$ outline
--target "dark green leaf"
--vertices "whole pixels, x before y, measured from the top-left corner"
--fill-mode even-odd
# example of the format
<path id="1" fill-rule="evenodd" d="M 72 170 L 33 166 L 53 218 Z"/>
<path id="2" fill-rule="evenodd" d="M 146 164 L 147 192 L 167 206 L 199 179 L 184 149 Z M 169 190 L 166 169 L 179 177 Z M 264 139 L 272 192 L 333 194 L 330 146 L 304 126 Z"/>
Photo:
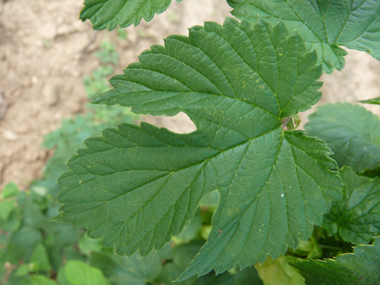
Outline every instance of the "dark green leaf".
<path id="1" fill-rule="evenodd" d="M 330 259 L 323 260 L 325 261 L 308 259 L 309 260 L 293 263 L 291 264 L 299 269 L 302 275 L 305 277 L 307 285 L 312 284 L 319 285 L 323 284 L 330 285 L 361 285 L 378 284 L 380 277 L 380 238 L 377 238 L 373 244 L 374 245 L 362 245 L 354 247 L 354 253 L 345 254 L 337 256 L 334 260 Z"/>
<path id="2" fill-rule="evenodd" d="M 24 262 L 29 262 L 33 252 L 38 243 L 42 242 L 42 236 L 40 232 L 36 229 L 25 226 L 11 236 L 8 249 L 8 253 L 10 256 L 14 256 L 17 261 L 14 263 L 17 263 L 19 259 L 24 258 Z M 14 260 L 7 260 L 12 262 Z"/>
<path id="3" fill-rule="evenodd" d="M 110 31 L 118 25 L 121 27 L 126 27 L 132 24 L 138 25 L 143 18 L 148 22 L 157 14 L 164 12 L 171 3 L 171 0 L 153 0 L 149 1 L 129 0 L 85 0 L 84 4 L 85 6 L 81 12 L 80 19 L 84 21 L 89 19 L 92 23 L 94 30 L 100 30 L 108 28 Z"/>
<path id="4" fill-rule="evenodd" d="M 63 249 L 64 260 L 65 258 L 66 262 L 68 260 L 76 260 L 86 262 L 87 258 L 87 257 L 76 250 L 72 247 L 67 247 Z"/>
<path id="5" fill-rule="evenodd" d="M 160 284 L 166 284 L 168 285 L 172 284 L 185 285 L 193 285 L 197 281 L 197 277 L 195 276 L 184 281 L 180 282 L 173 283 L 173 281 L 177 279 L 181 274 L 184 270 L 184 268 L 182 268 L 175 264 L 171 262 L 169 262 L 164 265 L 161 273 L 156 280 Z M 202 280 L 205 277 L 201 277 Z"/>
<path id="6" fill-rule="evenodd" d="M 174 263 L 178 266 L 184 270 L 189 263 L 193 260 L 195 255 L 197 254 L 204 243 L 204 241 L 194 241 L 190 243 L 182 245 L 175 246 L 173 249 L 172 258 Z"/>
<path id="7" fill-rule="evenodd" d="M 195 283 L 192 284 L 197 285 L 214 285 L 218 284 L 229 285 L 234 285 L 235 283 L 234 276 L 227 272 L 217 275 L 216 276 L 214 272 L 210 272 L 210 273 L 206 275 L 201 277 L 202 278 L 197 279 Z M 255 285 L 257 284 L 251 283 L 247 283 L 250 284 Z"/>
<path id="8" fill-rule="evenodd" d="M 259 276 L 257 271 L 255 267 L 253 266 L 240 271 L 234 275 L 235 282 L 233 283 L 236 285 L 263 285 L 263 283 Z"/>
<path id="9" fill-rule="evenodd" d="M 380 105 L 380 97 L 376 97 L 378 98 L 374 98 L 372 99 L 359 101 L 359 102 L 364 103 L 371 104 Z"/>
<path id="10" fill-rule="evenodd" d="M 131 255 L 137 250 L 144 256 L 154 248 L 160 249 L 174 236 L 180 233 L 187 221 L 192 219 L 199 203 L 209 193 L 217 189 L 220 194 L 220 201 L 212 223 L 213 227 L 208 241 L 188 269 L 186 278 L 196 274 L 203 275 L 214 269 L 218 274 L 239 264 L 243 268 L 265 260 L 268 254 L 274 257 L 286 252 L 288 246 L 296 248 L 300 240 L 306 240 L 310 237 L 314 224 L 320 224 L 332 201 L 339 198 L 341 181 L 334 170 L 337 164 L 329 157 L 331 152 L 323 141 L 308 137 L 301 131 L 282 131 L 281 124 L 282 118 L 307 109 L 320 98 L 320 67 L 315 65 L 316 53 L 305 53 L 305 46 L 298 35 L 290 35 L 281 23 L 273 28 L 263 21 L 253 27 L 246 20 L 241 23 L 228 18 L 223 26 L 211 22 L 191 29 L 189 38 L 182 36 L 173 36 L 165 39 L 165 47 L 153 46 L 151 50 L 143 52 L 138 63 L 131 64 L 122 75 L 115 76 L 110 82 L 115 88 L 99 98 L 98 103 L 117 104 L 132 107 L 135 112 L 159 115 L 173 115 L 184 111 L 196 125 L 198 131 L 188 134 L 178 134 L 144 123 L 140 125 L 120 124 L 118 129 L 105 129 L 102 137 L 94 137 L 85 141 L 87 149 L 81 149 L 68 163 L 70 170 L 59 179 L 64 188 L 59 197 L 59 202 L 64 203 L 56 220 L 73 223 L 77 227 L 87 228 L 89 236 L 94 238 L 104 236 L 105 246 L 116 246 L 117 253 Z"/>
<path id="11" fill-rule="evenodd" d="M 90 264 L 95 267 L 99 268 L 113 285 L 122 285 L 126 284 L 135 285 L 142 285 L 149 281 L 153 281 L 160 273 L 161 269 L 161 261 L 159 257 L 155 252 L 143 258 L 137 253 L 129 258 L 98 252 L 92 252 L 90 259 Z"/>
<path id="12" fill-rule="evenodd" d="M 331 233 L 339 232 L 340 236 L 346 241 L 356 244 L 367 243 L 375 236 L 380 235 L 380 182 L 379 178 L 371 179 L 365 177 L 356 175 L 354 171 L 348 167 L 344 167 L 341 171 L 341 175 L 344 183 L 342 200 L 334 203 L 329 213 L 324 216 L 323 226 Z"/>
<path id="13" fill-rule="evenodd" d="M 363 107 L 346 103 L 339 103 L 335 104 L 327 104 L 317 108 L 317 111 L 309 116 L 309 122 L 304 126 L 310 135 L 315 136 L 326 141 L 334 153 L 332 157 L 337 161 L 339 167 L 345 166 L 349 166 L 359 173 L 363 172 L 367 169 L 372 170 L 380 165 L 380 122 L 379 117 L 367 110 Z"/>
<path id="14" fill-rule="evenodd" d="M 380 61 L 380 45 L 378 44 L 380 40 L 380 4 L 378 0 L 330 0 L 326 1 L 314 0 L 228 0 L 228 2 L 234 9 L 232 14 L 240 19 L 247 19 L 252 22 L 256 22 L 258 18 L 262 18 L 273 24 L 278 22 L 279 20 L 283 21 L 289 30 L 298 32 L 305 41 L 308 50 L 316 50 L 318 54 L 319 62 L 323 64 L 323 68 L 325 72 L 330 73 L 335 69 L 341 70 L 344 66 L 345 61 L 344 57 L 347 53 L 338 46 L 342 45 L 349 48 L 367 52 Z"/>

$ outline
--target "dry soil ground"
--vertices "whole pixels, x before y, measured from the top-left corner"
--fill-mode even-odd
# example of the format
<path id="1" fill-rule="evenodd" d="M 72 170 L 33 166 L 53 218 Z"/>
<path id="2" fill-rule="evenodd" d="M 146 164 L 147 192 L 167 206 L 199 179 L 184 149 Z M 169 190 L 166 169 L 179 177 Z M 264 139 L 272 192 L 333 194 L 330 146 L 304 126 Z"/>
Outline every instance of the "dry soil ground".
<path id="1" fill-rule="evenodd" d="M 0 189 L 5 183 L 13 181 L 25 189 L 30 181 L 41 176 L 43 167 L 51 153 L 40 147 L 44 135 L 58 127 L 62 119 L 83 111 L 86 98 L 82 82 L 84 76 L 90 74 L 99 64 L 93 53 L 103 39 L 110 38 L 117 46 L 121 59 L 117 72 L 119 72 L 130 63 L 137 60 L 137 55 L 154 43 L 163 43 L 162 38 L 172 34 L 187 34 L 188 27 L 211 20 L 221 23 L 230 10 L 225 0 L 185 0 L 179 4 L 174 3 L 167 12 L 158 16 L 151 22 L 127 29 L 128 41 L 118 41 L 115 32 L 93 32 L 90 24 L 79 22 L 78 15 L 83 2 L 76 0 L 0 0 Z M 346 101 L 354 103 L 360 98 L 365 99 L 380 96 L 380 63 L 364 53 L 352 52 L 346 58 L 347 62 L 345 70 L 341 73 L 335 72 L 330 76 L 323 76 L 323 102 Z M 149 122 L 180 132 L 188 132 L 193 130 L 194 126 L 185 115 L 181 114 L 173 118 L 151 117 L 144 118 Z M 380 107 L 373 107 L 374 112 L 380 113 Z"/>

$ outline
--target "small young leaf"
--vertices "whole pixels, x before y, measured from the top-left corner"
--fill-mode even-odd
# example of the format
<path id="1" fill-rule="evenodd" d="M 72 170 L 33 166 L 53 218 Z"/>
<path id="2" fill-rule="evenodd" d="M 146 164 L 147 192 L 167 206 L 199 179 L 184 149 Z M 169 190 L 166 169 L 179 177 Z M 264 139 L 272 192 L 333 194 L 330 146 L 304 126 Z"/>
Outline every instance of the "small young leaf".
<path id="1" fill-rule="evenodd" d="M 306 240 L 310 237 L 314 224 L 320 224 L 332 201 L 339 199 L 341 181 L 335 170 L 336 164 L 329 156 L 331 152 L 323 141 L 308 137 L 301 131 L 282 131 L 281 119 L 307 109 L 321 97 L 319 93 L 321 68 L 315 65 L 316 53 L 306 53 L 304 44 L 298 35 L 289 35 L 284 25 L 280 23 L 273 28 L 267 22 L 258 22 L 255 26 L 228 18 L 222 26 L 212 22 L 190 29 L 190 37 L 172 36 L 165 40 L 165 47 L 155 46 L 141 54 L 139 63 L 133 63 L 120 75 L 113 77 L 111 83 L 115 88 L 98 98 L 97 103 L 116 104 L 132 107 L 135 113 L 162 115 L 173 115 L 184 111 L 196 125 L 198 131 L 188 134 L 178 134 L 144 123 L 140 125 L 120 124 L 118 129 L 105 129 L 102 137 L 94 137 L 85 141 L 87 149 L 82 149 L 68 163 L 70 170 L 59 179 L 64 188 L 59 196 L 59 202 L 64 203 L 56 220 L 73 223 L 77 227 L 88 228 L 89 237 L 105 237 L 105 246 L 116 246 L 117 253 L 131 255 L 138 249 L 142 255 L 147 255 L 153 248 L 160 249 L 174 236 L 180 233 L 187 221 L 191 220 L 201 199 L 214 190 L 219 190 L 220 200 L 212 222 L 213 227 L 208 240 L 188 269 L 186 278 L 196 274 L 203 275 L 214 269 L 218 274 L 238 264 L 242 268 L 264 261 L 268 255 L 275 257 L 286 252 L 288 246 L 296 248 L 300 240 Z"/>
<path id="2" fill-rule="evenodd" d="M 371 170 L 380 166 L 380 118 L 363 107 L 346 103 L 338 103 L 336 104 L 327 104 L 317 108 L 317 111 L 309 116 L 309 121 L 305 126 L 306 131 L 310 134 L 326 141 L 334 153 L 333 157 L 337 162 L 340 168 L 345 165 L 349 166 L 359 173 L 363 172 L 367 169 Z"/>
<path id="3" fill-rule="evenodd" d="M 306 285 L 318 285 L 322 284 L 331 285 L 338 285 L 342 284 L 347 285 L 358 285 L 377 284 L 380 279 L 380 238 L 376 238 L 373 245 L 362 245 L 354 247 L 354 253 L 345 254 L 337 256 L 335 259 L 318 260 L 308 259 L 304 261 L 292 263 L 294 267 L 298 268 L 306 280 Z"/>
<path id="4" fill-rule="evenodd" d="M 304 0 L 228 0 L 229 5 L 234 8 L 232 14 L 240 19 L 245 19 L 255 22 L 258 18 L 262 18 L 273 24 L 281 19 L 290 31 L 296 30 L 305 41 L 308 49 L 317 51 L 319 62 L 323 64 L 323 70 L 327 73 L 331 73 L 334 69 L 341 70 L 344 66 L 345 62 L 344 57 L 347 53 L 338 46 L 342 45 L 349 48 L 367 52 L 380 61 L 380 45 L 378 44 L 380 40 L 380 4 L 378 0 L 348 0 L 342 1 L 334 0 L 326 1 Z"/>
<path id="5" fill-rule="evenodd" d="M 172 2 L 171 0 L 152 0 L 148 1 L 132 0 L 85 0 L 84 7 L 81 12 L 80 17 L 82 21 L 89 19 L 92 23 L 94 29 L 99 30 L 106 29 L 113 30 L 118 25 L 123 28 L 133 24 L 137 26 L 143 18 L 148 22 L 157 14 L 164 12 Z"/>
<path id="6" fill-rule="evenodd" d="M 373 99 L 358 101 L 362 103 L 371 104 L 380 105 L 380 97 L 376 97 L 378 98 L 373 98 Z"/>
<path id="7" fill-rule="evenodd" d="M 331 233 L 335 228 L 345 241 L 356 244 L 367 243 L 375 236 L 380 235 L 380 219 L 379 215 L 380 209 L 380 182 L 379 178 L 374 179 L 370 179 L 366 177 L 356 175 L 354 171 L 348 167 L 344 167 L 341 171 L 341 175 L 344 183 L 342 200 L 334 203 L 328 214 L 324 216 L 323 227 Z"/>

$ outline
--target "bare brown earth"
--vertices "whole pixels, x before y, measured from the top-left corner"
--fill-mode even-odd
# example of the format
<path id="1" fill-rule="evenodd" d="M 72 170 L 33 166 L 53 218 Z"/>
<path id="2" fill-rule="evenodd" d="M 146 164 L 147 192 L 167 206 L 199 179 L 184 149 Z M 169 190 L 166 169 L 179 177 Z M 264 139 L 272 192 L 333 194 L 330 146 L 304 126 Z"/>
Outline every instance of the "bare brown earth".
<path id="1" fill-rule="evenodd" d="M 137 60 L 137 55 L 154 43 L 163 44 L 163 38 L 171 34 L 187 34 L 187 28 L 210 20 L 222 23 L 230 9 L 224 0 L 187 0 L 178 4 L 174 2 L 167 12 L 158 16 L 151 22 L 127 28 L 128 40 L 118 40 L 115 32 L 93 32 L 89 22 L 83 23 L 78 20 L 78 15 L 82 5 L 80 1 L 72 0 L 0 0 L 0 189 L 5 183 L 13 181 L 25 189 L 32 180 L 41 176 L 43 167 L 51 153 L 40 147 L 44 135 L 54 130 L 59 126 L 62 119 L 84 111 L 86 99 L 82 81 L 84 76 L 90 74 L 100 63 L 93 54 L 101 41 L 108 38 L 117 46 L 121 61 L 116 70 L 117 74 L 130 63 Z M 347 63 L 343 73 L 335 72 L 330 76 L 325 75 L 322 79 L 325 83 L 322 90 L 324 91 L 322 102 L 346 101 L 354 103 L 359 99 L 366 99 L 380 96 L 380 63 L 364 53 L 352 52 L 346 57 Z M 183 113 L 171 118 L 161 117 L 146 117 L 145 120 L 178 132 L 189 132 L 194 130 L 194 125 Z M 372 106 L 375 112 L 380 113 L 380 107 Z"/>

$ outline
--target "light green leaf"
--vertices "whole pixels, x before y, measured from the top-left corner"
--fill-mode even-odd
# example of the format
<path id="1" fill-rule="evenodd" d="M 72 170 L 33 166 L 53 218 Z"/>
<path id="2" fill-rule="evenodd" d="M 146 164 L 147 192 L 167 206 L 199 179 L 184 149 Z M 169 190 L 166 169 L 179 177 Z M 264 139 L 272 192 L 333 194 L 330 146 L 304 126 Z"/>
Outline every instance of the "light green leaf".
<path id="1" fill-rule="evenodd" d="M 147 281 L 152 281 L 161 273 L 161 261 L 157 253 L 152 253 L 143 258 L 137 253 L 129 258 L 98 252 L 93 252 L 90 257 L 90 264 L 95 267 L 99 268 L 113 285 L 122 285 L 126 284 L 133 285 L 144 285 Z"/>
<path id="2" fill-rule="evenodd" d="M 107 285 L 109 284 L 104 277 L 102 272 L 97 268 L 95 268 L 81 261 L 75 261 L 68 261 L 64 268 L 64 273 L 67 281 L 72 285 Z"/>
<path id="3" fill-rule="evenodd" d="M 206 195 L 199 203 L 200 207 L 209 207 L 216 208 L 218 204 L 219 199 L 219 195 L 217 191 L 213 191 Z"/>
<path id="4" fill-rule="evenodd" d="M 212 228 L 209 239 L 186 273 L 186 278 L 197 274 L 202 275 L 214 270 L 220 273 L 239 264 L 242 268 L 265 260 L 268 254 L 274 257 L 286 252 L 288 246 L 296 248 L 300 240 L 306 240 L 310 237 L 314 224 L 320 224 L 332 201 L 340 198 L 340 178 L 333 170 L 337 165 L 329 156 L 331 152 L 323 141 L 308 137 L 301 131 L 282 131 L 281 118 L 307 109 L 320 98 L 320 67 L 315 65 L 316 53 L 305 53 L 304 42 L 296 35 L 290 35 L 281 23 L 273 28 L 263 21 L 253 27 L 246 20 L 241 23 L 228 18 L 223 26 L 211 22 L 190 29 L 190 37 L 172 36 L 165 40 L 165 46 L 152 46 L 151 50 L 143 52 L 138 63 L 131 64 L 122 75 L 115 76 L 110 82 L 115 88 L 98 99 L 98 103 L 117 104 L 132 107 L 134 112 L 158 115 L 173 115 L 184 111 L 196 125 L 198 131 L 188 134 L 178 134 L 144 123 L 140 125 L 120 124 L 117 129 L 105 129 L 102 137 L 94 137 L 85 141 L 87 149 L 81 149 L 68 163 L 70 170 L 59 179 L 64 188 L 59 197 L 59 202 L 64 203 L 56 220 L 73 223 L 77 227 L 87 228 L 89 237 L 103 237 L 107 247 L 115 245 L 117 253 L 130 255 L 138 250 L 144 256 L 154 248 L 159 249 L 174 236 L 180 233 L 187 221 L 192 219 L 199 203 L 209 193 L 217 189 L 220 194 L 220 201 L 212 222 Z"/>
<path id="5" fill-rule="evenodd" d="M 324 216 L 323 227 L 331 233 L 335 229 L 345 241 L 356 244 L 367 243 L 375 236 L 380 235 L 380 181 L 378 178 L 374 179 L 370 179 L 366 177 L 356 175 L 355 171 L 345 166 L 341 171 L 341 175 L 344 183 L 342 200 L 334 203 L 328 214 Z"/>
<path id="6" fill-rule="evenodd" d="M 354 253 L 345 254 L 337 256 L 334 260 L 330 259 L 322 260 L 324 261 L 309 259 L 300 262 L 292 263 L 292 265 L 299 269 L 306 280 L 306 285 L 318 285 L 322 284 L 331 285 L 358 285 L 377 284 L 380 279 L 380 238 L 376 238 L 373 245 L 362 245 L 354 247 Z"/>
<path id="7" fill-rule="evenodd" d="M 281 256 L 273 260 L 271 257 L 268 257 L 266 261 L 262 264 L 257 263 L 255 266 L 259 276 L 265 285 L 275 285 L 279 284 L 284 285 L 301 285 L 305 284 L 305 280 L 299 272 L 293 267 L 288 263 L 298 260 L 294 256 L 288 255 L 286 256 Z"/>
<path id="8" fill-rule="evenodd" d="M 49 271 L 51 268 L 47 251 L 44 245 L 40 243 L 35 247 L 30 260 L 30 263 L 32 263 L 32 271 L 36 272 L 41 271 Z"/>
<path id="9" fill-rule="evenodd" d="M 317 108 L 317 111 L 309 116 L 309 122 L 304 126 L 309 135 L 315 136 L 326 141 L 334 153 L 333 157 L 337 162 L 340 167 L 345 165 L 349 166 L 359 173 L 363 172 L 367 169 L 371 170 L 380 166 L 380 118 L 363 107 L 346 103 L 338 103 L 336 104 L 327 104 Z"/>
<path id="10" fill-rule="evenodd" d="M 4 221 L 1 222 L 7 221 L 12 211 L 15 207 L 15 201 L 13 200 L 9 200 L 11 201 L 4 201 L 0 203 L 0 219 Z"/>
<path id="11" fill-rule="evenodd" d="M 182 232 L 178 235 L 174 237 L 173 238 L 173 242 L 176 244 L 187 243 L 191 241 L 197 237 L 202 226 L 202 218 L 199 212 L 195 214 L 195 215 L 191 222 L 185 226 Z"/>
<path id="12" fill-rule="evenodd" d="M 380 105 L 380 97 L 376 97 L 378 98 L 373 98 L 373 99 L 358 101 L 362 103 L 371 104 Z"/>
<path id="13" fill-rule="evenodd" d="M 88 255 L 93 251 L 100 251 L 102 247 L 101 244 L 102 244 L 102 240 L 100 239 L 92 239 L 84 235 L 83 235 L 79 238 L 78 245 L 78 246 L 81 252 L 87 255 Z"/>
<path id="14" fill-rule="evenodd" d="M 273 24 L 281 19 L 290 31 L 297 31 L 306 43 L 308 50 L 317 50 L 319 63 L 322 63 L 323 69 L 326 73 L 331 73 L 334 69 L 341 70 L 344 66 L 345 62 L 344 57 L 347 53 L 338 46 L 345 46 L 349 48 L 367 52 L 380 61 L 380 45 L 378 44 L 380 40 L 380 4 L 378 0 L 330 0 L 326 1 L 314 0 L 228 0 L 229 5 L 234 8 L 232 14 L 240 19 L 245 19 L 255 22 L 259 17 L 268 21 Z"/>
<path id="15" fill-rule="evenodd" d="M 14 275 L 17 276 L 24 276 L 29 274 L 29 271 L 30 269 L 28 264 L 24 264 L 20 266 L 15 270 Z"/>
<path id="16" fill-rule="evenodd" d="M 108 28 L 109 30 L 113 30 L 118 24 L 121 27 L 127 27 L 133 24 L 137 26 L 143 18 L 148 22 L 153 19 L 154 15 L 164 12 L 172 2 L 171 0 L 151 0 L 147 1 L 135 0 L 85 0 L 84 7 L 81 12 L 80 17 L 81 21 L 90 20 L 95 30 L 100 30 Z"/>
<path id="17" fill-rule="evenodd" d="M 8 198 L 13 197 L 18 195 L 19 191 L 18 186 L 15 184 L 11 182 L 6 185 L 5 186 L 2 191 L 2 193 L 1 193 L 4 198 Z"/>

